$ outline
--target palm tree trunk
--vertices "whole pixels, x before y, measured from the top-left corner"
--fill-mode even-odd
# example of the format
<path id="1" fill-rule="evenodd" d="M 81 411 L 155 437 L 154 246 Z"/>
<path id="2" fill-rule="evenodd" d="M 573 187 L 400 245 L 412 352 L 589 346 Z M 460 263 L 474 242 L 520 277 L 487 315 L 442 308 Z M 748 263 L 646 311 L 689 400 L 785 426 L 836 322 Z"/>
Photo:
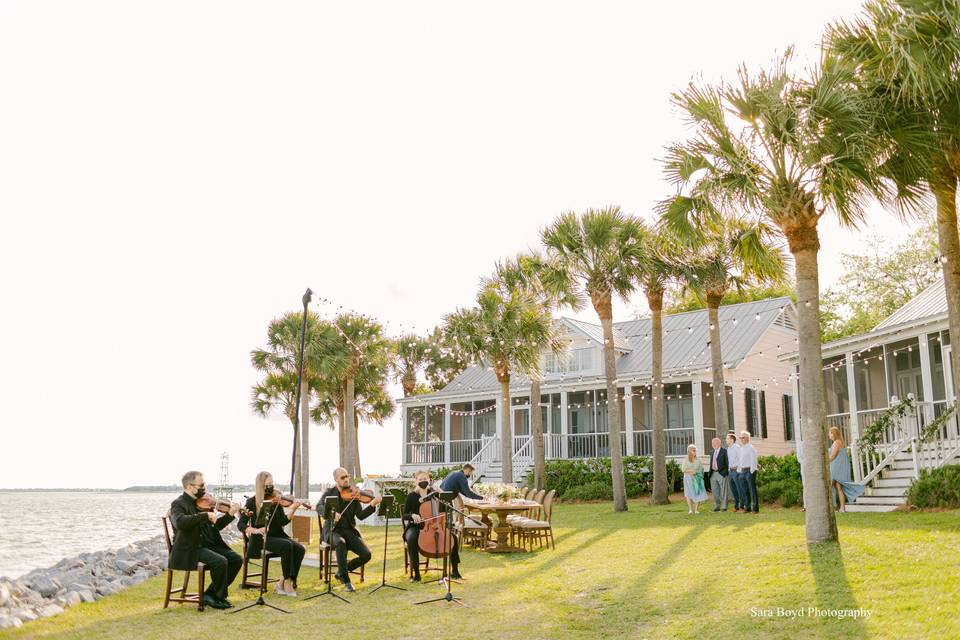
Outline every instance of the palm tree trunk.
<path id="1" fill-rule="evenodd" d="M 294 438 L 295 450 L 293 453 L 293 481 L 290 490 L 295 492 L 300 485 L 302 470 L 302 453 L 300 445 L 300 435 L 303 430 L 299 430 L 295 419 L 296 417 L 294 408 L 294 415 L 291 419 L 291 423 L 294 431 Z"/>
<path id="2" fill-rule="evenodd" d="M 830 492 L 826 453 L 827 449 L 819 317 L 819 278 L 817 258 L 820 249 L 815 220 L 811 226 L 788 229 L 786 235 L 795 262 L 799 337 L 799 386 L 802 391 L 800 398 L 801 432 L 804 443 L 803 470 L 803 495 L 806 512 L 806 536 L 808 544 L 838 540 L 838 534 Z"/>
<path id="3" fill-rule="evenodd" d="M 721 438 L 721 445 L 729 428 L 726 400 L 725 382 L 724 378 L 719 319 L 719 308 L 722 297 L 712 294 L 708 294 L 708 320 L 710 327 L 709 331 L 712 375 L 715 436 Z"/>
<path id="4" fill-rule="evenodd" d="M 362 477 L 361 465 L 360 465 L 359 442 L 358 434 L 359 428 L 359 416 L 355 411 L 354 415 L 353 438 L 353 451 L 354 457 L 353 461 L 355 472 L 355 477 L 358 478 Z"/>
<path id="5" fill-rule="evenodd" d="M 310 391 L 308 382 L 305 378 L 301 383 L 301 405 L 300 409 L 301 413 L 300 425 L 301 445 L 301 467 L 300 479 L 297 485 L 295 496 L 307 498 L 309 489 L 309 438 L 310 416 L 309 405 Z"/>
<path id="6" fill-rule="evenodd" d="M 345 381 L 344 386 L 344 424 L 345 428 L 344 435 L 346 466 L 345 467 L 352 478 L 356 478 L 354 465 L 355 461 L 354 444 L 354 436 L 355 392 L 354 388 L 355 382 L 352 376 L 348 376 Z"/>
<path id="7" fill-rule="evenodd" d="M 345 433 L 345 417 L 343 409 L 341 408 L 337 410 L 338 428 L 339 458 L 339 467 L 346 469 L 347 467 L 347 457 Z"/>
<path id="8" fill-rule="evenodd" d="M 414 393 L 416 386 L 416 379 L 415 375 L 412 376 L 404 375 L 401 381 L 404 397 L 410 397 Z"/>
<path id="9" fill-rule="evenodd" d="M 655 289 L 647 292 L 648 304 L 651 310 L 651 344 L 652 350 L 651 365 L 652 431 L 653 467 L 653 485 L 650 503 L 654 505 L 669 504 L 669 493 L 667 483 L 665 444 L 665 408 L 662 370 L 663 362 L 663 336 L 662 317 L 663 289 Z"/>
<path id="10" fill-rule="evenodd" d="M 954 175 L 944 177 L 935 184 L 933 190 L 937 206 L 937 221 L 940 253 L 947 259 L 942 264 L 949 322 L 949 332 L 953 344 L 960 344 L 960 236 L 958 236 L 958 219 L 956 206 L 957 188 L 957 181 Z M 955 397 L 960 399 L 960 350 L 955 349 L 952 358 L 952 369 Z"/>
<path id="11" fill-rule="evenodd" d="M 536 379 L 531 379 L 530 390 L 530 430 L 532 441 L 534 465 L 534 487 L 539 490 L 544 488 L 545 456 L 544 438 L 542 426 L 542 408 L 540 404 L 541 393 L 540 388 L 540 381 Z"/>
<path id="12" fill-rule="evenodd" d="M 607 299 L 598 306 L 595 301 L 594 305 L 600 316 L 604 339 L 604 368 L 606 380 L 607 400 L 608 409 L 609 449 L 610 453 L 613 495 L 613 507 L 615 512 L 627 511 L 625 483 L 625 476 L 621 443 L 621 421 L 617 383 L 614 341 L 612 330 L 612 306 L 609 293 Z"/>
<path id="13" fill-rule="evenodd" d="M 501 385 L 501 404 L 503 409 L 501 419 L 501 479 L 503 483 L 508 484 L 513 482 L 512 465 L 513 444 L 512 439 L 510 393 L 509 389 L 510 379 L 509 373 L 497 375 Z"/>

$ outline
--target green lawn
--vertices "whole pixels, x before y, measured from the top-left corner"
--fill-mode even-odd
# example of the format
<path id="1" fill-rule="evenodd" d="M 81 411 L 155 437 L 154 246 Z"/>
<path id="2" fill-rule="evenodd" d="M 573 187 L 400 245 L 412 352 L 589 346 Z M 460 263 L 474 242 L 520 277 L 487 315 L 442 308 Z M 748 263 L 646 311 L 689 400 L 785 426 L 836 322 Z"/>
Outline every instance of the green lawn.
<path id="1" fill-rule="evenodd" d="M 363 529 L 375 556 L 367 580 L 347 605 L 326 597 L 307 602 L 270 595 L 270 601 L 294 611 L 282 616 L 264 608 L 231 616 L 211 609 L 202 614 L 185 606 L 162 610 L 162 576 L 98 602 L 73 607 L 64 614 L 7 632 L 4 637 L 88 638 L 134 640 L 192 638 L 222 634 L 247 638 L 420 638 L 441 628 L 472 637 L 511 638 L 791 638 L 956 638 L 960 630 L 960 512 L 866 514 L 838 514 L 842 543 L 809 551 L 804 542 L 803 513 L 797 510 L 767 510 L 759 516 L 706 512 L 690 517 L 677 495 L 672 505 L 655 509 L 633 500 L 628 513 L 614 515 L 609 504 L 558 505 L 555 515 L 557 548 L 528 554 L 492 555 L 466 550 L 463 571 L 467 580 L 455 588 L 470 608 L 444 603 L 412 607 L 413 602 L 441 594 L 439 586 L 402 583 L 402 554 L 398 532 L 391 534 L 387 578 L 412 590 L 369 592 L 379 581 L 383 530 Z M 759 617 L 750 610 L 862 609 L 870 615 L 864 619 Z M 316 569 L 303 569 L 301 596 L 316 593 Z M 238 605 L 251 601 L 256 593 L 231 589 L 231 599 Z"/>

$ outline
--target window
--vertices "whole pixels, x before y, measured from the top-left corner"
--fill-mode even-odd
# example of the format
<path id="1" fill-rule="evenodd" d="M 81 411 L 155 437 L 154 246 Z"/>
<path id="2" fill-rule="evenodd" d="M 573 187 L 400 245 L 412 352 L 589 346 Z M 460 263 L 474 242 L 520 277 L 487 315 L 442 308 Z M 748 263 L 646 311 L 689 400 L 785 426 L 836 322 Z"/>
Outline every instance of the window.
<path id="1" fill-rule="evenodd" d="M 581 348 L 559 354 L 551 353 L 547 353 L 544 357 L 543 369 L 547 373 L 566 373 L 582 371 L 588 371 L 593 368 L 592 361 L 592 356 L 593 348 Z"/>
<path id="2" fill-rule="evenodd" d="M 794 421 L 792 400 L 792 396 L 788 395 L 782 395 L 783 419 L 785 440 L 792 441 L 795 439 L 794 431 L 795 427 Z"/>
<path id="3" fill-rule="evenodd" d="M 762 439 L 767 437 L 767 425 L 765 401 L 765 392 L 761 390 L 759 391 L 749 388 L 744 389 L 747 429 L 752 437 L 757 437 Z"/>

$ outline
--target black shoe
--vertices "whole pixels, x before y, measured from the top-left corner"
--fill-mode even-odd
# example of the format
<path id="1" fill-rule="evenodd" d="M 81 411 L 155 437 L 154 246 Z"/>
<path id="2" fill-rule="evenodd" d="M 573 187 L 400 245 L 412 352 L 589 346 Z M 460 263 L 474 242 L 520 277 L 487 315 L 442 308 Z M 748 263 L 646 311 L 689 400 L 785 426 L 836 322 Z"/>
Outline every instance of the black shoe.
<path id="1" fill-rule="evenodd" d="M 421 577 L 419 573 L 412 575 L 409 582 L 421 582 Z"/>
<path id="2" fill-rule="evenodd" d="M 454 580 L 462 580 L 463 576 L 457 570 L 453 570 L 450 575 L 450 578 Z"/>
<path id="3" fill-rule="evenodd" d="M 720 510 L 725 512 L 729 509 L 725 508 L 723 508 Z"/>
<path id="4" fill-rule="evenodd" d="M 222 599 L 221 601 L 225 606 L 226 604 L 226 608 L 232 608 L 235 606 L 227 599 Z"/>
<path id="5" fill-rule="evenodd" d="M 204 593 L 204 604 L 215 609 L 226 609 L 227 605 L 222 601 L 215 597 Z"/>
<path id="6" fill-rule="evenodd" d="M 720 507 L 715 507 L 713 510 L 713 512 L 717 512 L 721 510 Z"/>

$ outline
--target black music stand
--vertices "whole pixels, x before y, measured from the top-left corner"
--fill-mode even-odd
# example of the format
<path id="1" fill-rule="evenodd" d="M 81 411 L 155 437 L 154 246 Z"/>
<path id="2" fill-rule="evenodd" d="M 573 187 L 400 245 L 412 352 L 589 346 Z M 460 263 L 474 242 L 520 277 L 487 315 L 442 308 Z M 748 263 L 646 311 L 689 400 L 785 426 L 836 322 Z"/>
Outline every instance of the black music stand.
<path id="1" fill-rule="evenodd" d="M 380 589 L 386 587 L 405 591 L 408 590 L 402 587 L 386 583 L 385 576 L 387 553 L 388 530 L 390 517 L 389 515 L 390 507 L 394 504 L 395 496 L 391 494 L 385 493 L 382 497 L 378 512 L 379 515 L 385 518 L 384 541 L 384 545 L 382 569 L 382 579 L 381 584 L 375 587 L 370 593 L 371 595 Z"/>
<path id="2" fill-rule="evenodd" d="M 453 546 L 451 539 L 452 517 L 453 512 L 462 513 L 452 505 L 453 492 L 447 491 L 441 491 L 438 495 L 438 502 L 444 507 L 445 515 L 445 534 L 444 549 L 449 548 L 452 552 Z M 443 573 L 446 586 L 446 592 L 443 596 L 414 603 L 417 605 L 443 601 L 456 603 L 462 606 L 468 606 L 459 598 L 455 597 L 452 593 L 452 580 L 449 575 L 448 564 L 450 553 L 445 553 L 443 559 Z M 435 532 L 435 536 L 440 535 Z"/>
<path id="3" fill-rule="evenodd" d="M 270 604 L 265 601 L 263 596 L 266 591 L 267 581 L 267 542 L 269 527 L 277 510 L 284 508 L 278 503 L 264 501 L 261 505 L 260 510 L 257 516 L 256 520 L 258 524 L 263 523 L 262 526 L 264 530 L 261 553 L 261 583 L 257 601 L 229 613 L 238 613 L 256 606 L 265 606 L 280 612 L 289 614 L 289 611 Z M 265 513 L 269 509 L 269 516 Z"/>
<path id="4" fill-rule="evenodd" d="M 311 600 L 326 595 L 332 596 L 350 605 L 350 601 L 338 594 L 332 591 L 329 567 L 325 570 L 326 576 L 323 580 L 326 584 L 326 588 L 323 592 L 308 597 L 303 600 Z M 339 500 L 339 496 L 325 496 L 323 503 L 323 522 L 331 521 Z M 319 556 L 319 562 L 321 573 L 324 573 L 322 553 L 323 553 L 321 545 L 323 541 L 323 529 L 321 526 L 320 539 L 318 543 Z M 335 548 L 331 548 L 331 553 L 335 553 Z M 331 532 L 333 527 L 331 526 Z"/>

